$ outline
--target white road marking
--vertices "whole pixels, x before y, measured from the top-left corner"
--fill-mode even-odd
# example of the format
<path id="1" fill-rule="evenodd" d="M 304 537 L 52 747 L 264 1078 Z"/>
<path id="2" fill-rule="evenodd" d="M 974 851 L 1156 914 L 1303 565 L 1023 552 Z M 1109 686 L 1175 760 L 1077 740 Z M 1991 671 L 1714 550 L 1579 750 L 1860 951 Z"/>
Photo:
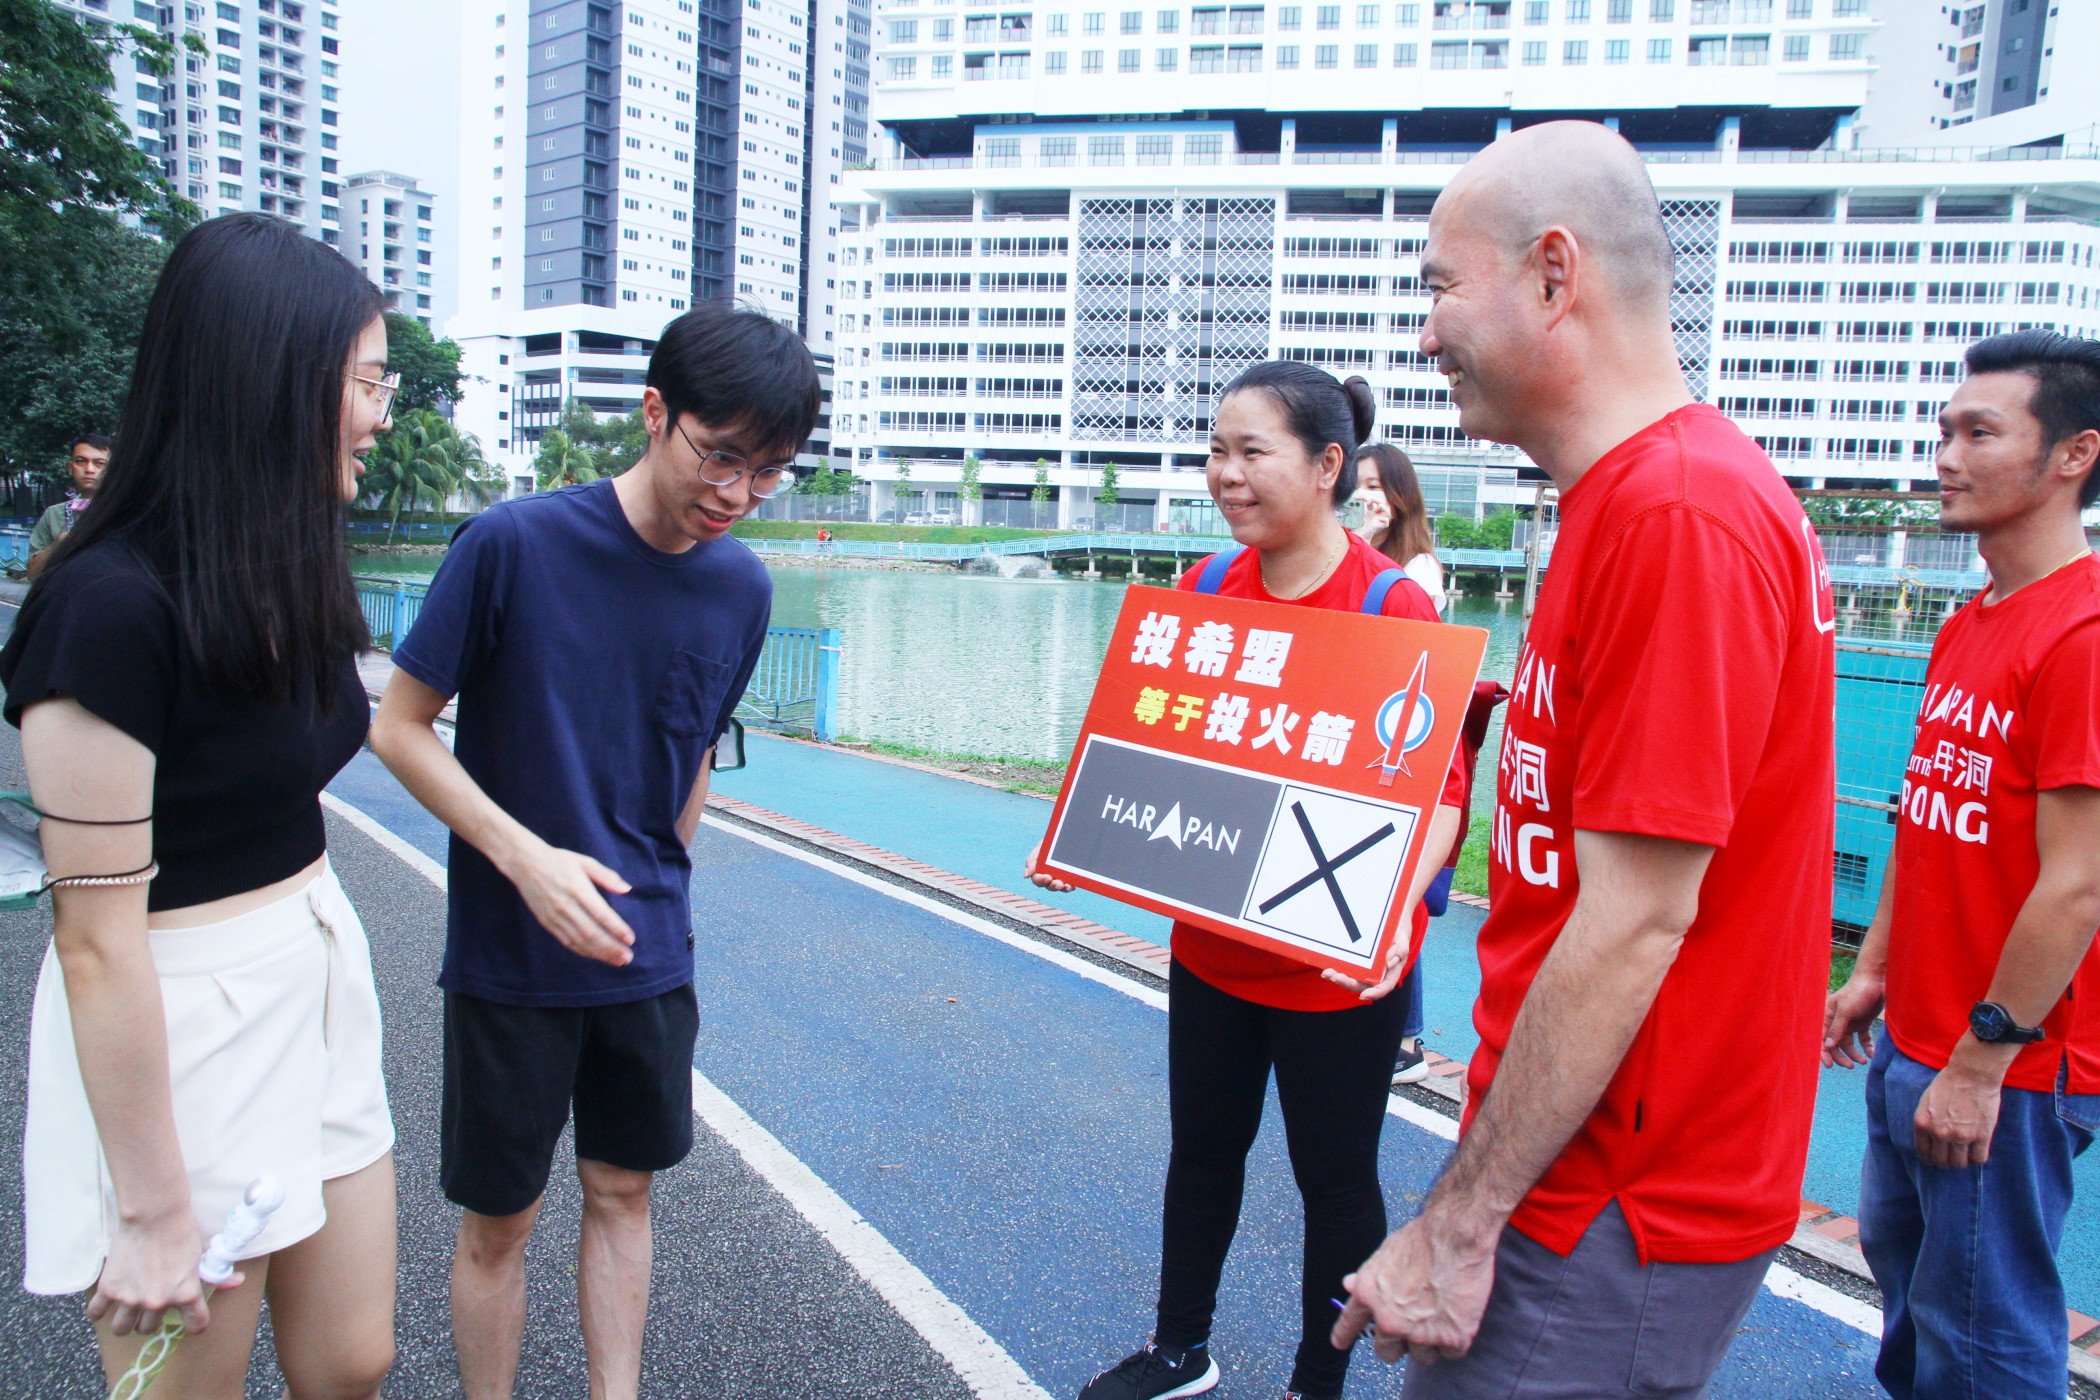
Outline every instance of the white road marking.
<path id="1" fill-rule="evenodd" d="M 840 860 L 710 816 L 709 826 L 834 873 L 840 877 L 918 907 L 1121 992 L 1161 1012 L 1167 1008 L 1166 994 L 934 899 L 872 876 Z M 1774 1293 L 1878 1338 L 1881 1333 L 1881 1310 L 1775 1262 L 1764 1282 Z M 1458 1120 L 1399 1094 L 1388 1098 L 1387 1113 L 1448 1143 L 1457 1141 Z"/>
<path id="2" fill-rule="evenodd" d="M 696 1068 L 692 1080 L 696 1116 L 735 1150 L 960 1377 L 981 1400 L 1051 1400 L 1003 1348 L 826 1183 Z M 356 806 L 323 791 L 322 802 L 440 890 L 447 889 L 446 869 Z M 1071 958 L 1088 972 L 1100 971 Z"/>
<path id="3" fill-rule="evenodd" d="M 735 1149 L 980 1396 L 990 1400 L 1049 1400 L 1046 1394 L 1002 1348 L 810 1169 L 695 1069 L 693 1073 L 696 1115 Z M 707 825 L 919 908 L 1126 995 L 1163 1013 L 1167 995 L 917 892 L 874 877 L 843 862 L 708 815 Z M 1881 1310 L 1775 1262 L 1764 1281 L 1772 1292 L 1872 1336 L 1881 1335 Z M 445 868 L 355 806 L 324 791 L 321 801 L 441 889 L 446 888 Z M 1400 1095 L 1387 1103 L 1388 1113 L 1447 1142 L 1457 1140 L 1457 1121 Z"/>
<path id="4" fill-rule="evenodd" d="M 321 805 L 343 818 L 441 890 L 447 890 L 447 873 L 445 867 L 396 834 L 359 808 L 324 790 L 319 794 Z"/>
<path id="5" fill-rule="evenodd" d="M 1792 1300 L 1878 1339 L 1882 1334 L 1883 1311 L 1873 1305 L 1854 1298 L 1782 1264 L 1774 1263 L 1766 1275 L 1765 1286 L 1779 1296 Z"/>
<path id="6" fill-rule="evenodd" d="M 880 1233 L 795 1155 L 697 1070 L 693 1072 L 695 1113 L 715 1133 L 729 1143 L 954 1370 L 983 1400 L 1050 1400 L 1046 1392 L 1034 1382 L 1013 1358 Z"/>

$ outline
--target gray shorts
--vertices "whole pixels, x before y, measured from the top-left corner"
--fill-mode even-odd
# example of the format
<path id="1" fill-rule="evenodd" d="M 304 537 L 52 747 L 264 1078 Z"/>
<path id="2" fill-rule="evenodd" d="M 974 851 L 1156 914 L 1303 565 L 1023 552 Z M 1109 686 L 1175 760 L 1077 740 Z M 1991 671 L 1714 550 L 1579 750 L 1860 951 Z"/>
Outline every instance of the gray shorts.
<path id="1" fill-rule="evenodd" d="M 1497 1248 L 1495 1283 L 1480 1332 L 1465 1358 L 1431 1364 L 1407 1363 L 1403 1400 L 1595 1400 L 1612 1396 L 1698 1400 L 1726 1354 L 1777 1250 L 1726 1264 L 1639 1263 L 1631 1233 L 1616 1202 L 1601 1212 L 1566 1259 L 1508 1227 Z"/>

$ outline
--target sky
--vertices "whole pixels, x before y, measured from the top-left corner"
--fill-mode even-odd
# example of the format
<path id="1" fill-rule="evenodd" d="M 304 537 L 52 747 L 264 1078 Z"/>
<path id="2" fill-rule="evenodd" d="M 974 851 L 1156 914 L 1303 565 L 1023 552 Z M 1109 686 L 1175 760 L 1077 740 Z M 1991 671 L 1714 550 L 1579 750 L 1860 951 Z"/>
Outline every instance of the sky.
<path id="1" fill-rule="evenodd" d="M 412 177 L 436 200 L 434 328 L 441 335 L 456 307 L 459 234 L 459 79 L 456 60 L 462 0 L 351 0 L 342 6 L 342 175 L 346 177 L 377 168 Z"/>

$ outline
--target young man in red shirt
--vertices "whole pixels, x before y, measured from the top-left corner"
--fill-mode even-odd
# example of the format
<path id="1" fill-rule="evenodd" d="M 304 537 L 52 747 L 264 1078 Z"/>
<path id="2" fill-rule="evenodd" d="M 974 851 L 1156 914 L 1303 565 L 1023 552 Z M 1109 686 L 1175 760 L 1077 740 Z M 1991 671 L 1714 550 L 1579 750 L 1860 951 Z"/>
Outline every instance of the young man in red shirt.
<path id="1" fill-rule="evenodd" d="M 2065 1297 L 2054 1261 L 2072 1198 L 2072 1164 L 2100 1127 L 2100 959 L 2091 952 L 2100 917 L 2100 567 L 2079 522 L 2100 491 L 2100 343 L 2034 329 L 1990 338 L 1969 348 L 1966 378 L 1941 415 L 1940 513 L 1947 530 L 1974 531 L 1992 582 L 1943 626 L 1933 649 L 1881 899 L 1848 984 L 1828 997 L 1825 1063 L 1866 1064 L 1869 1142 L 1860 1209 L 1862 1248 L 1884 1295 L 1884 1334 L 1876 1375 L 1892 1397 L 2061 1396 L 2066 1378 Z M 1886 1033 L 1877 1051 L 1870 1031 L 1886 1000 Z"/>
<path id="2" fill-rule="evenodd" d="M 1482 977 L 1466 1131 L 1419 1218 L 1389 1238 L 1355 1276 L 1334 1340 L 1345 1346 L 1372 1320 L 1381 1357 L 1408 1355 L 1407 1397 L 1703 1395 L 1777 1248 L 1795 1229 L 1813 1105 L 1830 920 L 1834 678 L 1828 575 L 1811 528 L 1767 456 L 1718 412 L 1692 400 L 1671 332 L 1672 253 L 1653 189 L 1634 149 L 1600 125 L 1560 121 L 1498 140 L 1453 180 L 1433 212 L 1420 275 L 1435 299 L 1421 345 L 1447 375 L 1465 433 L 1522 447 L 1560 486 L 1561 529 L 1510 689 L 1491 844 L 1489 916 L 1477 938 Z"/>

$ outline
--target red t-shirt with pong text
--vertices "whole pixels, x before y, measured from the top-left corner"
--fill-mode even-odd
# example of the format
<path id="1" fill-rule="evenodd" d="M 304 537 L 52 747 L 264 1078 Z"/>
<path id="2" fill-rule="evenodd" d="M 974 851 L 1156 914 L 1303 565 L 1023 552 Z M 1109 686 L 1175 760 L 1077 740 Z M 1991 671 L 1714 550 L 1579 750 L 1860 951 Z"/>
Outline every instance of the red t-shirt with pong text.
<path id="1" fill-rule="evenodd" d="M 1306 963 L 1245 944 L 1196 925 L 1177 920 L 1172 931 L 1172 954 L 1183 966 L 1209 984 L 1242 999 L 1278 1009 L 1309 1011 L 1345 1010 L 1362 1005 L 1357 993 L 1327 981 Z M 1294 600 L 1271 596 L 1262 582 L 1258 550 L 1245 549 L 1228 565 L 1218 591 L 1221 595 L 1301 606 L 1358 612 L 1376 576 L 1395 567 L 1390 559 L 1351 532 L 1348 552 L 1329 579 L 1314 591 Z M 1384 615 L 1438 623 L 1439 615 L 1420 585 L 1403 578 L 1388 591 L 1381 610 Z M 1465 772 L 1456 754 L 1440 801 L 1446 805 L 1460 805 Z M 1429 915 L 1419 903 L 1414 909 L 1408 965 L 1419 953 Z M 1201 563 L 1180 578 L 1177 587 L 1192 592 L 1201 572 Z"/>
<path id="2" fill-rule="evenodd" d="M 1483 1044 L 1469 1067 L 1469 1116 L 1494 1091 L 1496 1070 L 1532 981 L 1572 913 L 1582 885 L 1573 843 L 1576 830 L 1656 836 L 1713 847 L 1695 918 L 1636 1038 L 1594 1110 L 1515 1212 L 1511 1224 L 1538 1243 L 1567 1255 L 1605 1204 L 1618 1200 L 1643 1261 L 1724 1262 L 1746 1259 L 1786 1241 L 1796 1224 L 1814 1100 L 1830 931 L 1834 771 L 1834 625 L 1827 568 L 1812 529 L 1767 455 L 1715 409 L 1695 404 L 1677 410 L 1611 450 L 1560 498 L 1561 523 L 1507 701 L 1490 856 L 1490 914 L 1476 939 L 1483 981 L 1474 1019 Z"/>
<path id="3" fill-rule="evenodd" d="M 2089 554 L 1990 606 L 1974 598 L 1943 626 L 1933 649 L 1897 821 L 1886 1030 L 1902 1053 L 1936 1070 L 1944 1068 L 1976 1002 L 1985 999 L 2010 931 L 2039 874 L 2036 821 L 2038 793 L 2066 787 L 2100 787 L 2100 557 Z M 2005 1077 L 2006 1086 L 2049 1093 L 2065 1068 L 2071 1093 L 2100 1093 L 2100 946 L 2088 951 L 2065 994 L 2042 1021 L 2046 1038 L 2021 1050 Z"/>

